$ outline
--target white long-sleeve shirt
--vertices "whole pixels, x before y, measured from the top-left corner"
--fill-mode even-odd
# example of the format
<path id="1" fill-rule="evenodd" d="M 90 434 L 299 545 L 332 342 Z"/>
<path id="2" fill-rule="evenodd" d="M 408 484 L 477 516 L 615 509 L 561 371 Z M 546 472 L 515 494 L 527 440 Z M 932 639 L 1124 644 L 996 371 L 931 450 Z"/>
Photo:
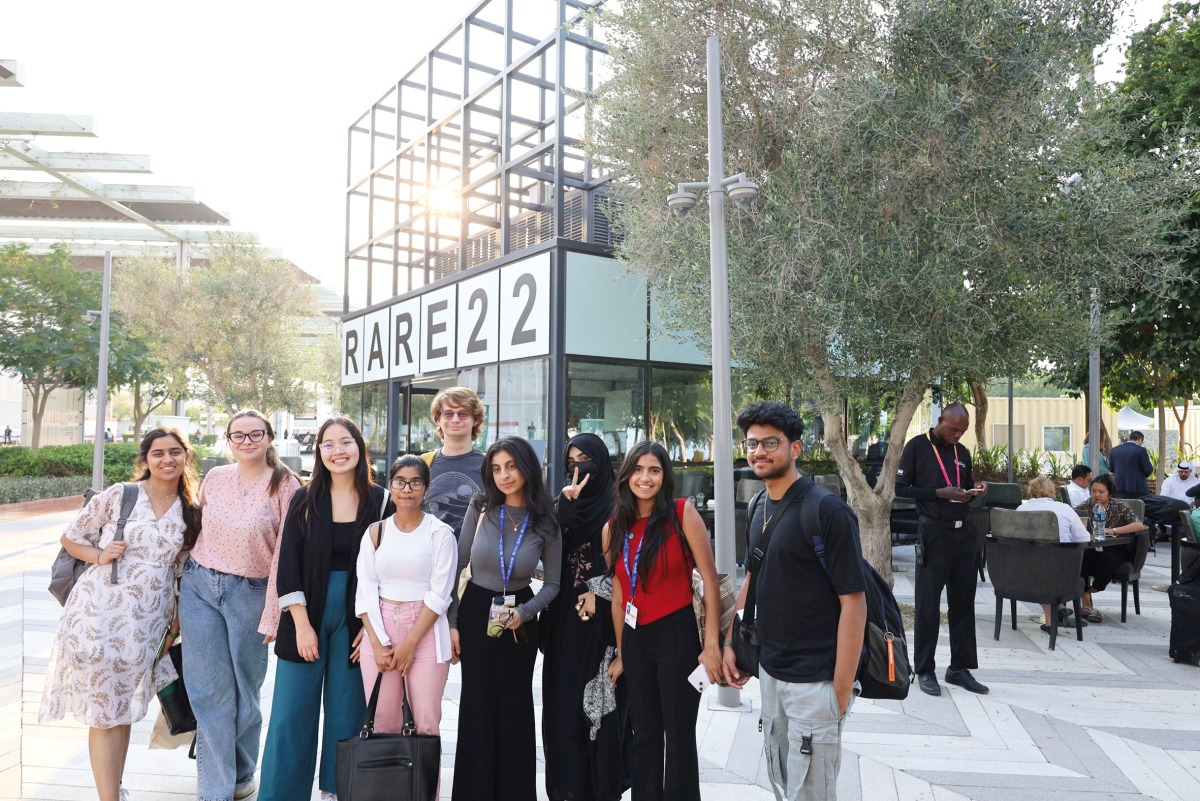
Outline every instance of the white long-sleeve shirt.
<path id="1" fill-rule="evenodd" d="M 451 657 L 450 635 L 446 612 L 451 602 L 458 556 L 458 548 L 452 529 L 436 517 L 426 513 L 417 528 L 411 532 L 400 532 L 391 516 L 385 522 L 379 549 L 374 548 L 369 529 L 363 536 L 357 564 L 358 583 L 355 604 L 355 615 L 366 614 L 376 635 L 383 645 L 392 645 L 384 627 L 380 606 L 381 598 L 399 602 L 421 601 L 439 616 L 433 627 L 438 662 L 448 662 Z"/>
<path id="2" fill-rule="evenodd" d="M 1083 525 L 1079 516 L 1076 512 L 1064 503 L 1048 498 L 1034 498 L 1024 502 L 1017 511 L 1049 511 L 1055 514 L 1058 519 L 1060 542 L 1086 542 L 1090 540 L 1090 533 Z"/>
<path id="3" fill-rule="evenodd" d="M 1187 490 L 1197 485 L 1200 481 L 1194 474 L 1185 479 L 1181 479 L 1176 471 L 1174 472 L 1163 481 L 1160 494 L 1171 497 L 1189 504 L 1195 500 L 1186 494 Z"/>

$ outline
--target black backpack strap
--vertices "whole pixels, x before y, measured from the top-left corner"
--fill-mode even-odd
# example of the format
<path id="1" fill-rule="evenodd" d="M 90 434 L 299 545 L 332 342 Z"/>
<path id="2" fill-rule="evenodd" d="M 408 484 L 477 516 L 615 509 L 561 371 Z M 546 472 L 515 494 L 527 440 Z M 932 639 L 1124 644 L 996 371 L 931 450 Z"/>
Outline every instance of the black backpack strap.
<path id="1" fill-rule="evenodd" d="M 754 619 L 757 596 L 757 570 L 766 554 L 770 539 L 776 523 L 784 510 L 797 496 L 805 494 L 805 484 L 802 479 L 798 479 L 788 489 L 780 500 L 771 518 L 764 527 L 762 541 L 759 547 L 747 555 L 747 574 L 755 577 L 751 581 L 743 611 L 743 619 L 748 622 Z M 765 493 L 765 489 L 754 495 L 748 508 L 747 529 L 747 537 L 749 542 L 751 523 L 753 516 L 752 511 Z M 807 484 L 808 489 L 812 489 L 813 484 Z M 750 563 L 754 560 L 752 570 Z"/>

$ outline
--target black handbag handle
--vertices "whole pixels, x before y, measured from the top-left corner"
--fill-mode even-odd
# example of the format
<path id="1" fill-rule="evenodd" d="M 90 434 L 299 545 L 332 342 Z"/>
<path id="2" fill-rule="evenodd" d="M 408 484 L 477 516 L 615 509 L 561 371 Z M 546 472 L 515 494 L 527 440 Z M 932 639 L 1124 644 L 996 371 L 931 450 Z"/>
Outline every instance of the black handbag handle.
<path id="1" fill-rule="evenodd" d="M 366 709 L 364 722 L 359 734 L 360 739 L 370 739 L 374 733 L 374 724 L 383 675 L 380 671 L 376 678 L 372 692 Z M 402 681 L 402 721 L 401 736 L 412 736 L 416 734 L 416 728 L 407 693 L 407 681 Z"/>

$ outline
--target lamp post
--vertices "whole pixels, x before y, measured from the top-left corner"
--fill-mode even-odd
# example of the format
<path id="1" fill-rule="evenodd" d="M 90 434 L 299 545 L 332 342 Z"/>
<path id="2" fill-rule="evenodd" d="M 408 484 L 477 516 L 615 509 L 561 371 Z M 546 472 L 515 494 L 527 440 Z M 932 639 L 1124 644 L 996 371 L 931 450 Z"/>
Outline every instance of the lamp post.
<path id="1" fill-rule="evenodd" d="M 708 177 L 706 181 L 677 184 L 677 192 L 667 197 L 668 208 L 681 219 L 697 204 L 700 190 L 708 193 L 710 216 L 710 273 L 714 446 L 714 524 L 717 571 L 736 576 L 735 534 L 734 521 L 732 414 L 730 362 L 729 298 L 725 210 L 727 194 L 739 207 L 745 208 L 757 197 L 759 187 L 742 173 L 728 177 L 724 176 L 723 133 L 721 110 L 720 62 L 719 38 L 714 35 L 707 39 L 707 77 Z M 719 687 L 718 704 L 727 707 L 740 707 L 740 691 L 732 687 Z"/>
<path id="2" fill-rule="evenodd" d="M 97 414 L 94 441 L 92 480 L 92 488 L 96 493 L 104 489 L 104 456 L 108 366 L 110 318 L 111 251 L 105 250 L 104 257 L 102 295 L 102 307 L 101 311 L 89 310 L 84 319 L 89 325 L 98 317 L 101 322 L 97 392 Z"/>

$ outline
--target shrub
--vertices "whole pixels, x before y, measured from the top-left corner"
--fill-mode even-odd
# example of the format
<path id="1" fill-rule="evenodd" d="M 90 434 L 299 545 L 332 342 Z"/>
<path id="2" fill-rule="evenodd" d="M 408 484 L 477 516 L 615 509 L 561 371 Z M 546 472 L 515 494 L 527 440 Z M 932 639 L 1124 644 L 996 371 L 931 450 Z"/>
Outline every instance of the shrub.
<path id="1" fill-rule="evenodd" d="M 5 504 L 75 495 L 81 495 L 90 485 L 90 478 L 81 476 L 61 477 L 24 477 L 0 476 L 0 504 Z M 79 502 L 82 506 L 82 496 Z"/>
<path id="2" fill-rule="evenodd" d="M 27 447 L 14 447 L 0 448 L 0 476 L 9 477 L 42 478 L 91 477 L 94 446 L 83 444 L 64 446 L 46 446 L 35 451 Z M 137 443 L 106 443 L 104 454 L 105 485 L 126 480 L 131 476 L 138 449 Z"/>

